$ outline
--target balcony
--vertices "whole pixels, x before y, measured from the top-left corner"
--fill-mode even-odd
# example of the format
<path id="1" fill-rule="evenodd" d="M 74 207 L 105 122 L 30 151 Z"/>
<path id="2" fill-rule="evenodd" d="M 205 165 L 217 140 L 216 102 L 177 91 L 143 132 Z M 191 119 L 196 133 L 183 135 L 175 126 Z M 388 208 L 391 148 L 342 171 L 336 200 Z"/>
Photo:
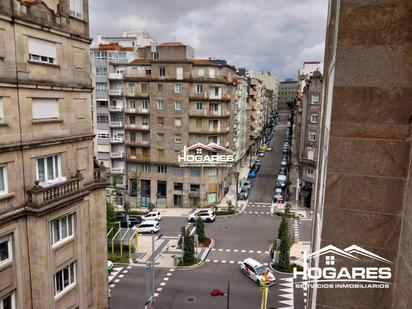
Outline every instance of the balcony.
<path id="1" fill-rule="evenodd" d="M 110 143 L 115 144 L 119 144 L 124 143 L 124 139 L 123 138 L 115 137 L 110 139 Z"/>
<path id="2" fill-rule="evenodd" d="M 110 89 L 109 92 L 109 96 L 122 96 L 123 94 L 123 90 L 121 89 Z"/>
<path id="3" fill-rule="evenodd" d="M 112 167 L 111 169 L 111 173 L 114 174 L 124 174 L 125 169 L 122 167 Z"/>
<path id="4" fill-rule="evenodd" d="M 150 161 L 150 155 L 140 155 L 142 154 L 134 155 L 128 154 L 127 157 L 127 161 L 134 162 L 146 162 Z"/>
<path id="5" fill-rule="evenodd" d="M 121 73 L 109 73 L 109 77 L 108 75 L 109 80 L 122 80 L 123 78 L 123 74 Z"/>
<path id="6" fill-rule="evenodd" d="M 125 154 L 122 152 L 111 152 L 110 154 L 110 158 L 115 159 L 123 159 L 125 158 Z"/>
<path id="7" fill-rule="evenodd" d="M 126 113 L 131 114 L 149 114 L 149 110 L 148 109 L 136 108 L 127 108 L 126 111 Z"/>
<path id="8" fill-rule="evenodd" d="M 123 128 L 124 124 L 123 121 L 110 121 L 110 127 L 115 128 Z"/>
<path id="9" fill-rule="evenodd" d="M 146 140 L 145 141 L 141 140 L 137 140 L 133 141 L 128 140 L 127 142 L 126 140 L 126 145 L 140 147 L 150 147 L 150 141 Z"/>
<path id="10" fill-rule="evenodd" d="M 125 126 L 125 129 L 131 131 L 146 131 L 150 130 L 150 126 L 149 125 L 135 124 L 129 124 Z"/>
<path id="11" fill-rule="evenodd" d="M 230 117 L 230 111 L 226 110 L 218 110 L 220 111 L 210 110 L 206 109 L 198 110 L 194 108 L 190 108 L 192 109 L 189 109 L 189 116 L 196 117 L 212 117 L 210 118 L 217 117 Z"/>
<path id="12" fill-rule="evenodd" d="M 112 112 L 122 112 L 124 111 L 124 107 L 122 106 L 109 106 L 109 111 Z"/>

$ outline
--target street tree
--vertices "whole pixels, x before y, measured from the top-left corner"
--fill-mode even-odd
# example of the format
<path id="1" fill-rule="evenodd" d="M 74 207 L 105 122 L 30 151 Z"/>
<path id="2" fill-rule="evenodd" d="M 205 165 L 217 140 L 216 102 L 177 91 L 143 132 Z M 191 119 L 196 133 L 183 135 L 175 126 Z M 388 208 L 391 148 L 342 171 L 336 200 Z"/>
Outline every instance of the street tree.
<path id="1" fill-rule="evenodd" d="M 188 231 L 185 235 L 184 240 L 184 247 L 183 264 L 194 264 L 195 262 L 195 258 L 194 241 L 193 236 L 189 235 L 189 233 Z"/>
<path id="2" fill-rule="evenodd" d="M 206 237 L 204 228 L 204 224 L 203 220 L 199 217 L 198 216 L 196 223 L 196 234 L 197 232 L 199 242 L 202 242 L 206 240 Z"/>

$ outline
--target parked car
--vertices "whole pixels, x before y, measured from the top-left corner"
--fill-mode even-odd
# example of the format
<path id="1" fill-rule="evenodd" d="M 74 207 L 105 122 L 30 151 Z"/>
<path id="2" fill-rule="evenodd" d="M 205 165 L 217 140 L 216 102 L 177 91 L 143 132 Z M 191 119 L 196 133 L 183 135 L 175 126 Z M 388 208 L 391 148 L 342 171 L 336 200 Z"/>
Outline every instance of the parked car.
<path id="1" fill-rule="evenodd" d="M 272 151 L 273 149 L 272 145 L 271 147 L 270 145 L 267 149 L 267 151 Z"/>
<path id="2" fill-rule="evenodd" d="M 266 275 L 266 284 L 269 285 L 273 285 L 275 282 L 275 277 L 271 271 L 268 268 L 257 261 L 251 258 L 246 258 L 240 265 L 240 270 L 247 276 L 254 281 L 261 287 L 264 283 L 264 275 Z"/>
<path id="3" fill-rule="evenodd" d="M 144 220 L 147 221 L 157 221 L 161 220 L 162 217 L 161 216 L 160 211 L 152 211 L 143 216 Z"/>
<path id="4" fill-rule="evenodd" d="M 288 121 L 287 123 L 287 127 L 291 127 L 292 125 L 291 121 Z"/>
<path id="5" fill-rule="evenodd" d="M 286 186 L 287 182 L 287 176 L 285 175 L 278 175 L 277 179 L 276 180 L 276 187 L 279 188 L 284 188 Z"/>
<path id="6" fill-rule="evenodd" d="M 248 199 L 248 198 L 250 194 L 250 188 L 248 187 L 242 187 L 242 188 L 238 196 L 238 197 L 240 200 L 244 200 Z"/>
<path id="7" fill-rule="evenodd" d="M 282 151 L 285 155 L 286 154 L 290 152 L 290 147 L 286 146 L 283 146 Z"/>
<path id="8" fill-rule="evenodd" d="M 242 188 L 246 187 L 250 189 L 251 189 L 252 185 L 251 181 L 247 180 L 245 180 L 242 186 Z"/>
<path id="9" fill-rule="evenodd" d="M 288 157 L 287 156 L 283 156 L 281 160 L 281 166 L 287 166 L 288 164 Z"/>
<path id="10" fill-rule="evenodd" d="M 133 229 L 135 229 L 137 228 L 139 233 L 149 233 L 153 234 L 158 232 L 160 230 L 160 226 L 158 221 L 145 221 L 138 225 L 134 226 Z"/>
<path id="11" fill-rule="evenodd" d="M 260 146 L 259 150 L 261 151 L 265 151 L 268 147 L 268 145 L 267 144 L 263 144 L 265 145 Z"/>
<path id="12" fill-rule="evenodd" d="M 256 178 L 257 174 L 257 171 L 255 169 L 251 169 L 248 174 L 248 178 Z"/>
<path id="13" fill-rule="evenodd" d="M 281 203 L 283 203 L 284 200 L 283 195 L 283 190 L 280 188 L 276 188 L 275 191 L 273 198 L 273 202 L 276 203 L 276 202 Z"/>
<path id="14" fill-rule="evenodd" d="M 279 175 L 286 175 L 287 177 L 288 173 L 288 169 L 285 167 L 281 167 L 279 171 Z"/>
<path id="15" fill-rule="evenodd" d="M 195 222 L 199 216 L 203 221 L 208 222 L 213 222 L 215 219 L 216 218 L 215 213 L 212 209 L 199 209 L 197 210 L 188 216 L 188 221 L 191 222 Z"/>
<path id="16" fill-rule="evenodd" d="M 129 227 L 127 223 L 127 216 L 122 217 L 119 219 L 118 219 L 120 223 L 120 226 L 124 228 L 130 227 L 141 224 L 144 220 L 144 218 L 139 216 L 128 215 L 129 223 Z"/>
<path id="17" fill-rule="evenodd" d="M 258 153 L 258 157 L 264 157 L 265 156 L 265 152 L 263 151 L 259 151 Z"/>

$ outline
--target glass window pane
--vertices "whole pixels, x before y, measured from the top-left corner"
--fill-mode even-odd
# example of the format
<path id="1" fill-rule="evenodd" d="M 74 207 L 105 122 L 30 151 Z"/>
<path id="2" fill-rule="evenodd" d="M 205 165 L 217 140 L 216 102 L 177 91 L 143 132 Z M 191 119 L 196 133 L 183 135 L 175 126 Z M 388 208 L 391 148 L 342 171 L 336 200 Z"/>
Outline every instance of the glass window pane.
<path id="1" fill-rule="evenodd" d="M 68 216 L 68 236 L 74 235 L 73 234 L 73 214 L 72 214 Z"/>
<path id="2" fill-rule="evenodd" d="M 46 158 L 47 162 L 47 180 L 51 180 L 54 179 L 53 170 L 54 169 L 53 164 L 53 157 L 48 157 Z"/>
<path id="3" fill-rule="evenodd" d="M 70 279 L 70 283 L 74 283 L 75 281 L 75 263 L 72 263 L 70 266 L 70 275 L 71 275 Z"/>
<path id="4" fill-rule="evenodd" d="M 4 171 L 4 167 L 0 167 L 0 192 L 5 191 L 5 178 L 4 180 L 5 175 Z"/>
<path id="5" fill-rule="evenodd" d="M 55 278 L 56 290 L 56 294 L 62 291 L 63 290 L 62 279 L 62 271 L 60 271 L 56 273 Z"/>
<path id="6" fill-rule="evenodd" d="M 61 217 L 61 224 L 62 232 L 62 236 L 61 234 L 62 239 L 66 238 L 68 236 L 67 232 L 68 233 L 67 221 L 67 217 L 63 217 L 62 219 Z"/>
<path id="7" fill-rule="evenodd" d="M 1 261 L 5 260 L 9 258 L 9 243 L 8 245 L 9 240 L 3 240 L 0 244 L 0 261 Z"/>
<path id="8" fill-rule="evenodd" d="M 70 284 L 69 267 L 68 265 L 67 267 L 63 269 L 63 286 L 64 288 L 68 286 Z"/>
<path id="9" fill-rule="evenodd" d="M 42 182 L 46 181 L 45 180 L 45 172 L 44 159 L 39 159 L 37 160 L 38 176 L 38 180 Z"/>
<path id="10" fill-rule="evenodd" d="M 58 177 L 60 176 L 59 169 L 59 163 L 58 156 L 55 156 L 53 157 L 54 161 L 54 178 Z"/>
<path id="11" fill-rule="evenodd" d="M 0 304 L 1 309 L 13 309 L 12 304 L 12 294 L 8 296 L 3 299 Z"/>
<path id="12" fill-rule="evenodd" d="M 59 226 L 59 220 L 55 220 L 53 223 L 53 228 L 52 226 L 53 232 L 53 243 L 54 243 L 58 242 L 61 238 Z"/>

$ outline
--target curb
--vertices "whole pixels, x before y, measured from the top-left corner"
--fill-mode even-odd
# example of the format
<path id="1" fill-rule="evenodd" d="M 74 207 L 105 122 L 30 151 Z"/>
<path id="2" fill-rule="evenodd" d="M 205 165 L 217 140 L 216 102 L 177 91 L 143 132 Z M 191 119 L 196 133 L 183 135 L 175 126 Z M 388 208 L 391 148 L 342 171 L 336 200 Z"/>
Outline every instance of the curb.
<path id="1" fill-rule="evenodd" d="M 284 275 L 290 275 L 292 278 L 293 274 L 294 273 L 288 273 L 279 271 L 273 268 L 272 265 L 267 266 L 269 267 L 269 269 L 275 273 L 281 274 Z"/>
<path id="2" fill-rule="evenodd" d="M 195 269 L 201 267 L 204 263 L 204 261 L 210 252 L 211 248 L 214 246 L 215 242 L 215 240 L 211 238 L 211 242 L 208 248 L 203 255 L 202 260 L 202 261 L 194 265 L 188 266 L 176 266 L 175 268 L 179 270 L 190 270 Z"/>

